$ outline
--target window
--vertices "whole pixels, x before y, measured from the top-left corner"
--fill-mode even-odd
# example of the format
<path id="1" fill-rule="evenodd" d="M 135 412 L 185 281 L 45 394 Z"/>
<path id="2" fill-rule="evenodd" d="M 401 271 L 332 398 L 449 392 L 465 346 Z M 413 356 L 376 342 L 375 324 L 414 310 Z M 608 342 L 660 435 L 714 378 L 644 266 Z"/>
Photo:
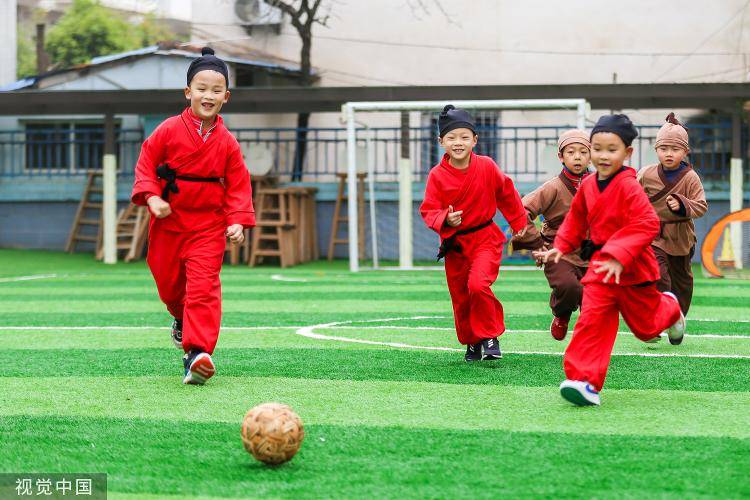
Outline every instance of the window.
<path id="1" fill-rule="evenodd" d="M 25 149 L 25 164 L 27 169 L 31 170 L 70 169 L 70 124 L 50 123 L 27 123 L 25 129 L 26 134 Z"/>
<path id="2" fill-rule="evenodd" d="M 104 151 L 104 126 L 102 122 L 88 122 L 25 122 L 25 165 L 27 170 L 47 171 L 54 170 L 80 171 L 97 170 L 102 168 L 102 158 Z M 116 124 L 115 132 L 116 138 L 120 133 L 120 129 Z M 119 157 L 119 146 L 114 153 Z"/>

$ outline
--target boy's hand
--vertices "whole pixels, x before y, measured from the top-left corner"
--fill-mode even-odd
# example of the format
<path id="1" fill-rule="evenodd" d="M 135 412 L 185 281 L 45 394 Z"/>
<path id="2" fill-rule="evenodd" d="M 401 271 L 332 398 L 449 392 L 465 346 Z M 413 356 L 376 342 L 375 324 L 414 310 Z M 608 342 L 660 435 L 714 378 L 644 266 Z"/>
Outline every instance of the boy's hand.
<path id="1" fill-rule="evenodd" d="M 668 206 L 671 211 L 676 212 L 680 209 L 680 203 L 678 199 L 672 195 L 669 195 L 666 200 L 666 202 Z"/>
<path id="2" fill-rule="evenodd" d="M 158 219 L 164 218 L 172 214 L 170 204 L 158 196 L 152 196 L 148 198 L 147 203 L 151 213 Z"/>
<path id="3" fill-rule="evenodd" d="M 244 240 L 244 227 L 240 224 L 234 224 L 229 226 L 228 226 L 226 231 L 226 235 L 232 243 L 241 244 Z"/>
<path id="4" fill-rule="evenodd" d="M 618 261 L 614 259 L 610 259 L 606 261 L 593 261 L 592 264 L 594 267 L 594 272 L 598 273 L 607 272 L 602 282 L 608 283 L 609 279 L 614 276 L 616 285 L 620 283 L 620 276 L 623 270 L 623 265 Z"/>
<path id="5" fill-rule="evenodd" d="M 558 263 L 563 254 L 561 251 L 556 248 L 552 248 L 548 250 L 543 250 L 533 251 L 532 255 L 537 261 L 538 264 L 540 262 L 545 263 L 551 261 Z"/>
<path id="6" fill-rule="evenodd" d="M 449 204 L 448 213 L 446 218 L 446 222 L 450 227 L 455 227 L 459 226 L 462 222 L 462 215 L 463 211 L 454 211 L 453 206 Z"/>

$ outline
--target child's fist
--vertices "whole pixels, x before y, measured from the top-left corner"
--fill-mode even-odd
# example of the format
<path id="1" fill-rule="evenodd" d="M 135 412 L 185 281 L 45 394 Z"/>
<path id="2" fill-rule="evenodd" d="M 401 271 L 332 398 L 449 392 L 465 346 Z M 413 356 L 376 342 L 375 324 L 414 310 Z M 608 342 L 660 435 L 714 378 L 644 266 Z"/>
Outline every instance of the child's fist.
<path id="1" fill-rule="evenodd" d="M 155 217 L 159 219 L 164 218 L 172 214 L 170 204 L 158 196 L 152 196 L 147 199 L 147 204 L 151 212 Z"/>
<path id="2" fill-rule="evenodd" d="M 463 211 L 454 211 L 453 206 L 449 204 L 448 213 L 446 218 L 446 222 L 450 227 L 455 227 L 459 226 L 462 222 L 462 215 Z"/>
<path id="3" fill-rule="evenodd" d="M 561 258 L 563 254 L 561 251 L 554 247 L 547 250 L 542 249 L 542 250 L 533 251 L 532 255 L 537 262 L 538 266 L 541 263 L 546 263 L 552 261 L 557 264 Z"/>
<path id="4" fill-rule="evenodd" d="M 667 204 L 671 211 L 676 212 L 680 209 L 680 203 L 678 199 L 672 195 L 669 195 L 666 200 Z"/>
<path id="5" fill-rule="evenodd" d="M 241 244 L 244 240 L 244 227 L 240 224 L 234 224 L 229 226 L 228 226 L 226 231 L 226 235 L 232 243 Z"/>

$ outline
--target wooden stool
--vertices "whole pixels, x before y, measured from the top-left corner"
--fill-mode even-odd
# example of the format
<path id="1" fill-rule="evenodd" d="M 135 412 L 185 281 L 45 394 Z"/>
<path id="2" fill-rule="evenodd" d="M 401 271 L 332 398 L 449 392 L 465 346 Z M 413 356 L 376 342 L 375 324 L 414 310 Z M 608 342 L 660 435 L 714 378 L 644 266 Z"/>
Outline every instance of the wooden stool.
<path id="1" fill-rule="evenodd" d="M 341 215 L 343 205 L 346 200 L 348 204 L 349 198 L 346 192 L 348 177 L 348 173 L 338 173 L 339 180 L 338 191 L 331 227 L 331 233 L 330 237 L 327 257 L 329 261 L 333 261 L 335 245 L 348 244 L 349 241 L 348 236 L 344 237 L 339 237 L 340 223 L 348 223 L 348 218 Z M 364 181 L 367 175 L 366 173 L 357 173 L 357 180 L 358 187 L 357 192 L 358 222 L 358 246 L 359 258 L 363 260 L 365 253 L 365 188 Z"/>

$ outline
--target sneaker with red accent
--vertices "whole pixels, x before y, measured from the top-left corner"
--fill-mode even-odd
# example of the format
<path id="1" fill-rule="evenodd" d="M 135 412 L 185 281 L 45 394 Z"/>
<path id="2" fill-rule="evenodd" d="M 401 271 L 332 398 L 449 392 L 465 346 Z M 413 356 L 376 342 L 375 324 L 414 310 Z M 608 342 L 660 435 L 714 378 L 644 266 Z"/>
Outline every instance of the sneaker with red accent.
<path id="1" fill-rule="evenodd" d="M 552 336 L 555 340 L 562 341 L 566 336 L 568 329 L 569 321 L 559 317 L 555 316 L 550 326 L 550 331 Z"/>
<path id="2" fill-rule="evenodd" d="M 182 350 L 182 332 L 183 324 L 182 320 L 174 318 L 171 329 L 171 337 L 174 344 L 178 349 Z"/>
<path id="3" fill-rule="evenodd" d="M 215 374 L 215 367 L 209 354 L 204 352 L 196 351 L 192 351 L 183 357 L 183 362 L 185 369 L 185 375 L 183 380 L 183 384 L 202 385 Z"/>

